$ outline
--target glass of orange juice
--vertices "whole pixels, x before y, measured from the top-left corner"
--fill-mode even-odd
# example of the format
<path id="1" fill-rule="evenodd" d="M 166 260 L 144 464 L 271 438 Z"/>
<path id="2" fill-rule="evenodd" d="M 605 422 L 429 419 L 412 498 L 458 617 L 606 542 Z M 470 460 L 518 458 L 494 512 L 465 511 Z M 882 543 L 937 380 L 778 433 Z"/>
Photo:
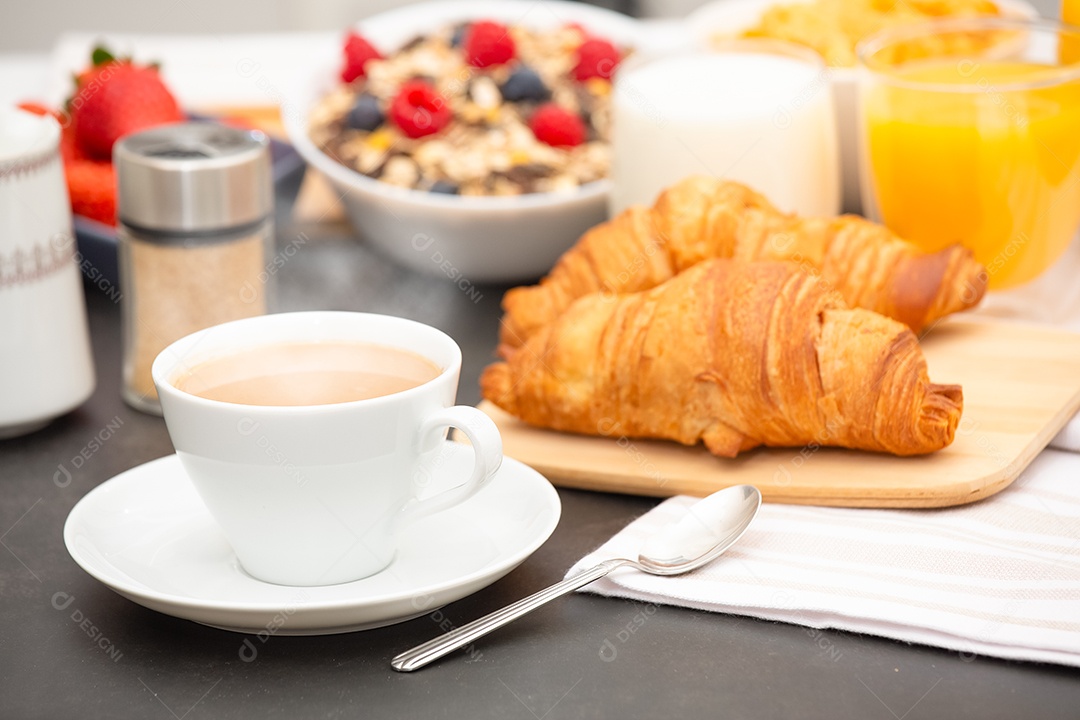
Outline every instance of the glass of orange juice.
<path id="1" fill-rule="evenodd" d="M 1080 0 L 1062 0 L 1061 13 L 1062 22 L 1074 26 L 1080 26 Z M 1061 54 L 1064 62 L 1075 62 L 1080 61 L 1080 47 L 1077 43 L 1065 42 L 1063 46 Z"/>
<path id="2" fill-rule="evenodd" d="M 1068 59 L 1066 49 L 1080 44 L 1080 30 L 1057 22 L 975 18 L 945 20 L 887 30 L 870 37 L 860 45 L 860 118 L 863 201 L 870 214 L 903 237 L 931 251 L 959 242 L 969 247 L 986 267 L 991 289 L 1002 289 L 1028 282 L 1050 266 L 1066 248 L 1080 224 L 1080 64 Z"/>

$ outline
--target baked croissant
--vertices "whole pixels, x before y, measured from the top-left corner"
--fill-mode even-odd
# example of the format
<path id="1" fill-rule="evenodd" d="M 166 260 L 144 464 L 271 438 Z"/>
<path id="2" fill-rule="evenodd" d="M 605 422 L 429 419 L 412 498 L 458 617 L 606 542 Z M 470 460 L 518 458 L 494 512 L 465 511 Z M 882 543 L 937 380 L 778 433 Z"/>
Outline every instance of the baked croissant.
<path id="1" fill-rule="evenodd" d="M 699 176 L 685 179 L 662 193 L 653 208 L 633 207 L 586 233 L 560 260 L 539 285 L 513 289 L 505 295 L 500 352 L 521 345 L 533 332 L 554 320 L 574 299 L 593 292 L 626 293 L 652 288 L 706 258 L 727 257 L 745 260 L 785 260 L 797 262 L 807 271 L 818 274 L 852 306 L 873 310 L 905 323 L 917 333 L 940 317 L 976 305 L 985 293 L 987 274 L 969 250 L 958 245 L 927 255 L 879 225 L 854 215 L 835 218 L 801 218 L 780 212 L 762 195 L 737 183 Z"/>
<path id="2" fill-rule="evenodd" d="M 510 352 L 508 361 L 488 366 L 480 379 L 485 399 L 532 425 L 584 434 L 670 439 L 688 446 L 702 441 L 713 454 L 727 458 L 757 446 L 802 446 L 814 443 L 906 455 L 934 452 L 951 443 L 962 409 L 961 387 L 929 383 L 926 364 L 915 335 L 905 325 L 865 309 L 848 309 L 821 281 L 790 263 L 706 260 L 652 290 L 618 296 L 590 295 L 575 301 L 557 320 L 535 333 L 524 346 Z"/>

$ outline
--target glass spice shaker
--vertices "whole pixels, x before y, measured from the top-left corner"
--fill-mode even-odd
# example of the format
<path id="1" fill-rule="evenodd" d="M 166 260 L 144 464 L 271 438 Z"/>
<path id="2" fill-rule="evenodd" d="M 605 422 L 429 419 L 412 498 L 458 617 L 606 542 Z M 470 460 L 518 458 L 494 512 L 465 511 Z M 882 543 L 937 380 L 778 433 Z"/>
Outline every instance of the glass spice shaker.
<path id="1" fill-rule="evenodd" d="M 267 313 L 267 266 L 273 251 L 273 194 L 269 145 L 265 134 L 208 123 L 192 122 L 158 127 L 122 138 L 113 149 L 118 188 L 117 201 L 123 359 L 122 397 L 137 410 L 160 415 L 160 405 L 151 376 L 151 365 L 162 349 L 189 333 L 224 322 Z"/>

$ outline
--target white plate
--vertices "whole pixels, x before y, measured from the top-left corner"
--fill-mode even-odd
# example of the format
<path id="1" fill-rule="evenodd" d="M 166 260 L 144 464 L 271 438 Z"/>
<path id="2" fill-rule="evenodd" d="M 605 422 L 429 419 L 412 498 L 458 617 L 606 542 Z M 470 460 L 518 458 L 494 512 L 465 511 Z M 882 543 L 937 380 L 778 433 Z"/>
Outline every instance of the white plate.
<path id="1" fill-rule="evenodd" d="M 463 504 L 416 522 L 403 532 L 397 557 L 387 570 L 363 580 L 339 585 L 301 588 L 266 584 L 247 576 L 186 476 L 174 454 L 139 466 L 114 477 L 89 493 L 71 510 L 64 529 L 65 544 L 75 561 L 91 575 L 131 601 L 160 612 L 236 632 L 307 635 L 349 632 L 383 626 L 423 615 L 485 587 L 512 570 L 544 543 L 557 525 L 562 507 L 554 488 L 539 473 L 508 457 L 488 485 Z M 446 461 L 436 470 L 430 493 L 460 481 L 471 463 L 471 449 L 450 442 Z"/>

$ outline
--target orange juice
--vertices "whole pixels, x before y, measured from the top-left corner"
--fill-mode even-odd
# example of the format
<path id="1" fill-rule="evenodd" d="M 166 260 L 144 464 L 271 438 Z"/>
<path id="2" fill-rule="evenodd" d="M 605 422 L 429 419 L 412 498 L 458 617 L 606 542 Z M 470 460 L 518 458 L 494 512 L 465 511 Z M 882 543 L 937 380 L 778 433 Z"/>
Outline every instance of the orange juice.
<path id="1" fill-rule="evenodd" d="M 1061 56 L 1062 62 L 1068 64 L 1080 61 L 1080 39 L 1067 37 L 1062 39 Z M 1080 26 L 1080 0 L 1062 0 L 1061 17 L 1063 22 L 1076 26 Z"/>
<path id="2" fill-rule="evenodd" d="M 959 242 L 971 248 L 989 272 L 990 287 L 999 289 L 1021 284 L 1040 274 L 1064 251 L 1080 224 L 1080 79 L 1059 67 L 1030 62 L 991 60 L 959 60 L 955 57 L 920 61 L 893 71 L 888 77 L 865 88 L 863 103 L 867 169 L 882 221 L 899 235 L 931 251 Z"/>
<path id="3" fill-rule="evenodd" d="M 1063 0 L 1062 5 L 1062 21 L 1075 26 L 1080 26 L 1080 0 Z"/>

